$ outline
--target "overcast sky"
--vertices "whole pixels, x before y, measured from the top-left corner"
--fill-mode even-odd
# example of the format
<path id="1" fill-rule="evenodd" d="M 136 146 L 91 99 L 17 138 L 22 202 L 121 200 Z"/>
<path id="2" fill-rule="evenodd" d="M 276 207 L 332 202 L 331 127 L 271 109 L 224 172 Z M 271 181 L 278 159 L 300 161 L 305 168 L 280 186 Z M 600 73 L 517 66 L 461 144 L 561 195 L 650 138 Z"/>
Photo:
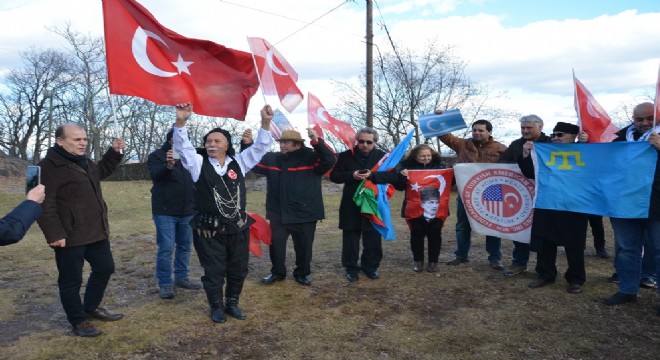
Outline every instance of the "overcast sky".
<path id="1" fill-rule="evenodd" d="M 473 80 L 489 86 L 491 92 L 507 91 L 509 98 L 492 105 L 525 113 L 535 113 L 547 121 L 546 132 L 558 121 L 576 122 L 573 100 L 571 68 L 608 112 L 655 87 L 660 61 L 660 0 L 555 0 L 551 1 L 495 0 L 374 0 L 374 41 L 381 51 L 391 51 L 382 24 L 386 24 L 395 42 L 410 48 L 421 48 L 431 40 L 456 46 L 456 55 L 468 62 L 467 75 Z M 364 72 L 365 54 L 365 1 L 319 0 L 186 0 L 138 0 L 165 26 L 185 36 L 210 40 L 232 48 L 249 51 L 246 36 L 262 37 L 274 44 L 299 74 L 299 86 L 305 95 L 309 91 L 317 95 L 327 108 L 332 108 L 337 101 L 331 81 L 355 79 Z M 101 37 L 103 33 L 101 0 L 3 0 L 0 4 L 0 73 L 19 66 L 18 52 L 31 47 L 62 47 L 63 41 L 45 28 L 71 23 L 74 29 Z M 290 117 L 300 128 L 306 124 L 306 100 Z M 255 121 L 263 101 L 259 92 L 252 100 L 248 121 Z"/>

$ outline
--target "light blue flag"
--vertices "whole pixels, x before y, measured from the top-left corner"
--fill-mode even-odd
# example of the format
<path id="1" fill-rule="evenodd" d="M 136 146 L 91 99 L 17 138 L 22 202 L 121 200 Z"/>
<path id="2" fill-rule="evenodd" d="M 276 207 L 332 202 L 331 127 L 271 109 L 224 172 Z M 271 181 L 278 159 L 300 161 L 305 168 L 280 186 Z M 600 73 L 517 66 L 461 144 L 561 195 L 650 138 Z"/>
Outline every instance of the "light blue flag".
<path id="1" fill-rule="evenodd" d="M 392 220 L 387 192 L 389 184 L 376 184 L 378 188 L 377 203 L 381 218 L 381 219 L 385 226 L 381 226 L 372 222 L 372 224 L 385 240 L 395 240 L 395 231 Z M 411 130 L 407 136 L 392 150 L 382 162 L 376 171 L 378 172 L 389 171 L 397 165 L 405 154 L 414 134 L 414 130 Z"/>
<path id="2" fill-rule="evenodd" d="M 419 116 L 419 126 L 423 135 L 427 138 L 431 138 L 447 134 L 460 129 L 467 128 L 467 126 L 459 110 L 445 110 L 441 115 L 433 114 L 427 114 Z"/>
<path id="3" fill-rule="evenodd" d="M 614 143 L 574 144 L 534 143 L 534 161 L 536 176 L 536 197 L 535 208 L 570 211 L 621 218 L 648 218 L 650 199 L 658 153 L 648 142 L 612 142 Z"/>

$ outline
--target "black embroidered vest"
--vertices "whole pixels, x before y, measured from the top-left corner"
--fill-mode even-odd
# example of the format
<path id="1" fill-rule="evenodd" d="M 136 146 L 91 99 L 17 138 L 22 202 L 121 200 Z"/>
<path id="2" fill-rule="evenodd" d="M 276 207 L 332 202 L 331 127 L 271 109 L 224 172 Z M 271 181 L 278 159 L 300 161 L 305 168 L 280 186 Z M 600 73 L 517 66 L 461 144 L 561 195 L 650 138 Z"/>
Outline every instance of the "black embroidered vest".
<path id="1" fill-rule="evenodd" d="M 224 176 L 220 176 L 215 170 L 213 165 L 209 162 L 208 157 L 204 156 L 199 178 L 196 184 L 195 198 L 197 214 L 192 223 L 193 228 L 203 230 L 214 230 L 221 234 L 232 234 L 248 228 L 255 221 L 245 213 L 246 203 L 246 190 L 244 178 L 238 162 L 233 159 L 228 165 L 227 171 Z"/>

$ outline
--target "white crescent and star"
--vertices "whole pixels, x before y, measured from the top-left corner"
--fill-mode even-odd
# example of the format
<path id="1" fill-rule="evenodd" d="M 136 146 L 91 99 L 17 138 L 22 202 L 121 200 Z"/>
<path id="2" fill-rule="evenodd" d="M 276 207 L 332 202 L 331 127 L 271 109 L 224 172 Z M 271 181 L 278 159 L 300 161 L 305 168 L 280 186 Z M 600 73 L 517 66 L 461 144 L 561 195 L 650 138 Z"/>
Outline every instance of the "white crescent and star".
<path id="1" fill-rule="evenodd" d="M 323 107 L 319 107 L 317 110 L 317 115 L 323 122 L 328 123 L 329 123 L 328 119 L 325 116 L 326 109 Z"/>
<path id="2" fill-rule="evenodd" d="M 140 67 L 147 72 L 153 75 L 161 77 L 171 77 L 185 73 L 190 74 L 188 67 L 194 62 L 185 61 L 179 53 L 176 62 L 170 62 L 177 68 L 177 72 L 172 72 L 161 69 L 152 63 L 147 54 L 147 42 L 149 38 L 153 39 L 168 47 L 168 46 L 162 38 L 153 32 L 146 30 L 138 26 L 132 40 L 132 53 L 134 58 Z"/>
<path id="3" fill-rule="evenodd" d="M 274 62 L 273 55 L 273 50 L 271 47 L 266 54 L 266 60 L 270 68 L 271 68 L 273 72 L 279 75 L 286 76 L 289 74 L 284 70 L 279 69 L 275 64 Z"/>
<path id="4" fill-rule="evenodd" d="M 598 113 L 597 109 L 594 108 L 591 102 L 592 101 L 588 101 L 586 107 L 588 113 L 594 118 L 600 118 L 600 114 Z"/>
<path id="5" fill-rule="evenodd" d="M 418 183 L 413 183 L 415 184 L 411 184 L 411 190 L 414 191 L 419 191 L 420 186 L 419 185 Z"/>
<path id="6" fill-rule="evenodd" d="M 424 178 L 424 179 L 431 178 L 437 178 L 440 184 L 440 186 L 438 189 L 441 195 L 442 195 L 444 191 L 446 186 L 446 182 L 445 178 L 441 175 L 430 175 L 425 177 Z"/>

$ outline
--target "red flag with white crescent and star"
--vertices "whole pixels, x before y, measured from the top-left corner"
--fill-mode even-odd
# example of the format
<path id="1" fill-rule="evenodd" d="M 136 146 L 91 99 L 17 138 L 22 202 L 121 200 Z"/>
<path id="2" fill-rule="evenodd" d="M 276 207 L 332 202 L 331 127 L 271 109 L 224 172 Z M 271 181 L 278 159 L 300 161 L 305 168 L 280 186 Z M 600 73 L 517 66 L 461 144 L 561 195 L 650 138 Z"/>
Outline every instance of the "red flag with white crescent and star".
<path id="1" fill-rule="evenodd" d="M 573 75 L 574 83 L 574 104 L 578 118 L 578 126 L 589 135 L 588 143 L 592 143 L 609 142 L 616 138 L 616 132 L 620 130 L 612 122 L 608 114 L 579 80 Z"/>
<path id="2" fill-rule="evenodd" d="M 440 169 L 436 170 L 408 170 L 408 179 L 406 185 L 406 205 L 404 213 L 406 219 L 412 219 L 424 216 L 427 220 L 435 217 L 444 221 L 449 214 L 448 210 L 450 197 L 451 187 L 453 179 L 453 169 Z"/>
<path id="3" fill-rule="evenodd" d="M 244 120 L 251 97 L 256 93 L 259 85 L 253 61 L 250 53 L 228 48 L 210 41 L 184 37 L 161 25 L 148 10 L 133 0 L 103 0 L 104 28 L 109 85 L 111 94 L 137 96 L 164 105 L 174 105 L 178 103 L 191 102 L 195 113 L 210 116 L 226 117 Z"/>
<path id="4" fill-rule="evenodd" d="M 308 122 L 309 126 L 314 127 L 317 132 L 320 136 L 320 129 L 327 130 L 343 142 L 352 152 L 355 145 L 356 135 L 355 130 L 348 124 L 331 116 L 327 111 L 318 98 L 310 92 L 308 92 Z"/>
<path id="5" fill-rule="evenodd" d="M 277 95 L 282 105 L 289 113 L 293 112 L 303 99 L 303 94 L 297 86 L 298 75 L 293 68 L 276 48 L 269 43 L 265 39 L 254 37 L 248 37 L 248 42 L 260 75 L 262 89 L 265 95 Z"/>

